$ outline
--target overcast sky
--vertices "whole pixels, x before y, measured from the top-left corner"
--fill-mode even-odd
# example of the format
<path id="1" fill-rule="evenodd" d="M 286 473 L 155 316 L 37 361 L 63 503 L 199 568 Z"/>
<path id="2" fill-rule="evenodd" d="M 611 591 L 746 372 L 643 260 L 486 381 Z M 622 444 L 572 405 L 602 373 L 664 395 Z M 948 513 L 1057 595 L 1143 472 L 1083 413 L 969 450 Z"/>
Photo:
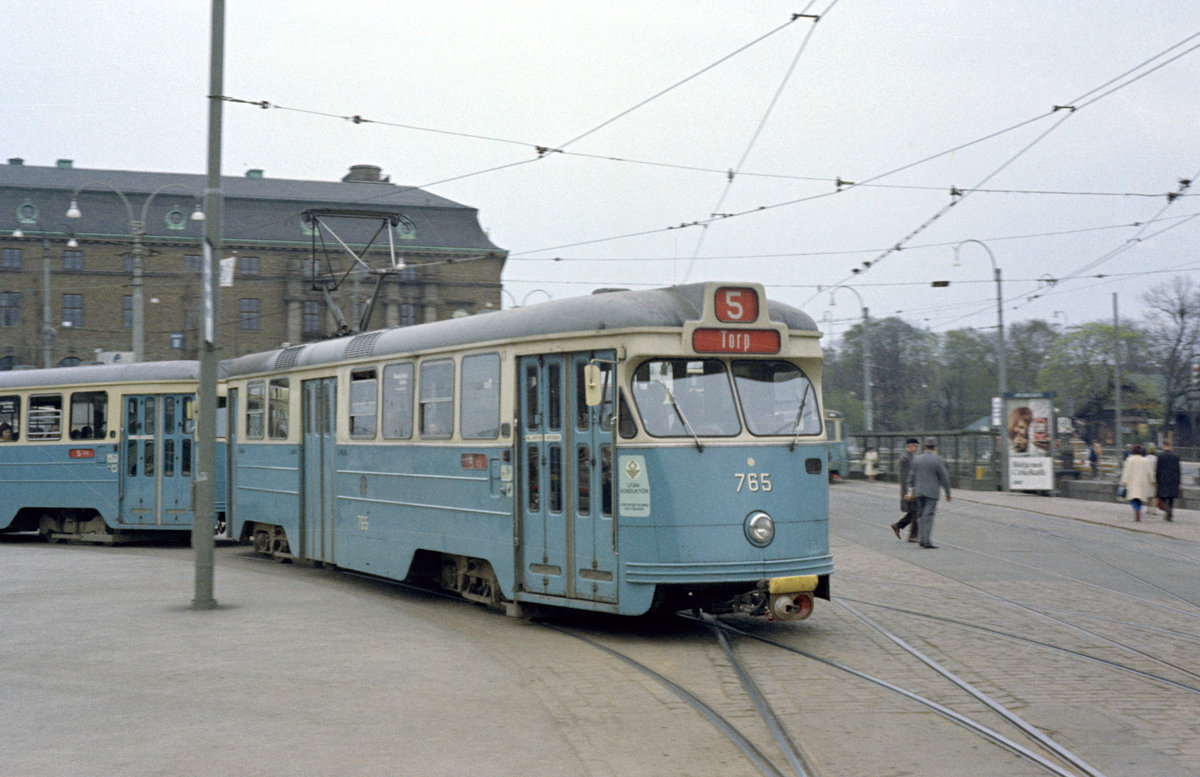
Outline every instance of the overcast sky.
<path id="1" fill-rule="evenodd" d="M 378 164 L 394 183 L 418 186 L 477 209 L 493 241 L 511 253 L 505 273 L 505 306 L 589 293 L 594 288 L 716 280 L 761 281 L 773 297 L 805 308 L 835 336 L 861 317 L 859 297 L 875 316 L 895 315 L 937 332 L 971 326 L 994 331 L 996 315 L 991 255 L 1002 270 L 1005 323 L 1037 318 L 1068 325 L 1111 318 L 1115 292 L 1122 316 L 1139 317 L 1143 292 L 1200 268 L 1200 183 L 1173 200 L 1166 196 L 1200 173 L 1200 4 L 1193 0 L 1133 2 L 902 0 L 732 0 L 380 1 L 231 0 L 226 17 L 225 96 L 272 106 L 225 102 L 223 172 L 233 176 L 258 167 L 269 177 L 338 180 L 351 164 Z M 5 7 L 6 44 L 0 48 L 0 123 L 4 154 L 40 166 L 71 158 L 77 167 L 203 173 L 206 167 L 210 4 L 175 0 L 39 0 Z"/>

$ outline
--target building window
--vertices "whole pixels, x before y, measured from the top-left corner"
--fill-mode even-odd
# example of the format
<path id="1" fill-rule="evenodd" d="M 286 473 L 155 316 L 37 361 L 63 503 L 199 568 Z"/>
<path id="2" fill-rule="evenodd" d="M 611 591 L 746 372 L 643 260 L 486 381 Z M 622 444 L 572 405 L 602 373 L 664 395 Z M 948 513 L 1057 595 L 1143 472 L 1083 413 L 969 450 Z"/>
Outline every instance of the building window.
<path id="1" fill-rule="evenodd" d="M 74 250 L 66 250 L 63 256 L 63 270 L 83 270 L 83 255 L 82 251 Z"/>
<path id="2" fill-rule="evenodd" d="M 259 257 L 241 257 L 239 260 L 239 271 L 242 277 L 259 277 Z"/>
<path id="3" fill-rule="evenodd" d="M 83 294 L 64 294 L 62 300 L 62 321 L 64 325 L 69 325 L 73 327 L 81 327 L 83 323 Z"/>
<path id="4" fill-rule="evenodd" d="M 302 337 L 307 340 L 321 337 L 323 333 L 323 304 L 319 301 L 302 301 Z"/>
<path id="5" fill-rule="evenodd" d="M 201 273 L 203 266 L 202 257 L 198 255 L 183 255 L 185 270 L 192 272 Z"/>
<path id="6" fill-rule="evenodd" d="M 122 305 L 122 328 L 131 330 L 133 317 L 133 304 L 131 295 L 124 295 Z"/>
<path id="7" fill-rule="evenodd" d="M 133 257 L 131 253 L 126 253 L 123 257 L 123 270 L 128 273 L 132 273 L 134 266 L 134 262 Z"/>
<path id="8" fill-rule="evenodd" d="M 239 301 L 240 319 L 240 331 L 258 331 L 260 322 L 259 309 L 259 299 L 242 299 Z"/>
<path id="9" fill-rule="evenodd" d="M 402 303 L 400 306 L 400 315 L 399 326 L 414 326 L 417 322 L 417 306 L 412 303 Z"/>
<path id="10" fill-rule="evenodd" d="M 23 250 L 19 248 L 4 248 L 0 254 L 0 268 L 11 269 L 20 269 L 22 266 Z"/>
<path id="11" fill-rule="evenodd" d="M 4 292 L 0 294 L 0 326 L 7 327 L 14 327 L 20 325 L 21 300 L 21 293 L 15 292 Z"/>

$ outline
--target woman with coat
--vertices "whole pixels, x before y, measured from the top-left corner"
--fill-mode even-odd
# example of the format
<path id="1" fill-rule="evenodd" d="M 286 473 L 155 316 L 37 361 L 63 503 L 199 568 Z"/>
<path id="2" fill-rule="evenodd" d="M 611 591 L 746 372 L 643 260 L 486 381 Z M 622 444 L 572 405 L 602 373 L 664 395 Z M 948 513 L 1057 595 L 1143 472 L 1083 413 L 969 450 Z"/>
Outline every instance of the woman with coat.
<path id="1" fill-rule="evenodd" d="M 1174 452 L 1172 443 L 1168 441 L 1163 444 L 1163 449 L 1157 459 L 1155 476 L 1156 486 L 1156 496 L 1160 501 L 1167 521 L 1173 521 L 1174 502 L 1179 496 L 1181 476 L 1181 469 L 1178 457 Z"/>
<path id="2" fill-rule="evenodd" d="M 1154 482 L 1155 474 L 1144 455 L 1144 449 L 1139 445 L 1134 445 L 1123 464 L 1120 480 L 1120 485 L 1125 488 L 1125 496 L 1129 501 L 1133 509 L 1135 521 L 1140 521 L 1142 504 L 1149 501 L 1154 494 Z"/>

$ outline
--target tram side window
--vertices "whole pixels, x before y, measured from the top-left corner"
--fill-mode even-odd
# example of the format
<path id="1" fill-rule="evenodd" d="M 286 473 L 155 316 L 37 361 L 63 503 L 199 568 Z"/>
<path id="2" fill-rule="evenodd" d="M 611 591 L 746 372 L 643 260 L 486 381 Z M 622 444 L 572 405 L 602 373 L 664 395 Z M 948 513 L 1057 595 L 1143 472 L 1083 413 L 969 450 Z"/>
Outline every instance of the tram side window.
<path id="1" fill-rule="evenodd" d="M 27 440 L 58 440 L 61 436 L 62 406 L 62 395 L 32 395 L 29 400 L 29 411 L 27 421 Z"/>
<path id="2" fill-rule="evenodd" d="M 271 379 L 268 388 L 268 436 L 272 439 L 286 439 L 288 435 L 289 422 L 289 381 L 285 378 Z"/>
<path id="3" fill-rule="evenodd" d="M 351 371 L 349 420 L 350 436 L 356 438 L 375 438 L 377 423 L 377 387 L 376 370 L 372 369 Z"/>
<path id="4" fill-rule="evenodd" d="M 265 426 L 264 422 L 265 400 L 265 381 L 261 380 L 248 382 L 246 393 L 246 438 L 262 440 L 264 436 Z"/>
<path id="5" fill-rule="evenodd" d="M 20 397 L 15 395 L 0 396 L 0 442 L 9 442 L 19 439 L 20 421 L 20 410 L 21 404 Z"/>
<path id="6" fill-rule="evenodd" d="M 449 360 L 441 360 L 422 363 L 420 370 L 420 429 L 422 438 L 447 438 L 452 436 L 454 367 L 453 362 Z"/>
<path id="7" fill-rule="evenodd" d="M 735 383 L 749 430 L 756 435 L 818 435 L 822 429 L 815 387 L 801 369 L 794 364 L 779 360 L 735 360 L 732 364 Z"/>
<path id="8" fill-rule="evenodd" d="M 618 431 L 622 438 L 629 439 L 636 436 L 637 431 L 633 421 L 633 416 L 624 389 L 621 389 L 619 393 L 618 420 Z"/>
<path id="9" fill-rule="evenodd" d="M 382 433 L 386 439 L 411 439 L 413 430 L 413 384 L 414 368 L 411 363 L 386 365 L 383 372 L 383 401 Z"/>
<path id="10" fill-rule="evenodd" d="M 106 432 L 107 404 L 107 393 L 102 391 L 95 392 L 76 392 L 71 395 L 71 402 L 69 434 L 72 439 L 87 440 L 97 440 L 104 439 Z"/>
<path id="11" fill-rule="evenodd" d="M 500 361 L 498 353 L 490 353 L 464 357 L 462 361 L 460 395 L 460 433 L 463 438 L 476 439 L 496 439 L 499 433 L 500 398 L 499 394 L 500 376 Z"/>

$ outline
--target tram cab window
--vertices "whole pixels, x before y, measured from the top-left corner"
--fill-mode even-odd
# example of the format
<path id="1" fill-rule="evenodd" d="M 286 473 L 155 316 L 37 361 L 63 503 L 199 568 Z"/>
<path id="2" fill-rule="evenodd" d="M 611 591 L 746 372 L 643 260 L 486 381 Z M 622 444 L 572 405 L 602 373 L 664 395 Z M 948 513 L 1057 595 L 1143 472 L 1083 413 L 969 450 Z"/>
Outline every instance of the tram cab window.
<path id="1" fill-rule="evenodd" d="M 62 395 L 32 395 L 29 400 L 29 411 L 27 421 L 27 440 L 58 440 L 61 436 L 62 408 Z"/>
<path id="2" fill-rule="evenodd" d="M 449 438 L 453 432 L 453 404 L 454 362 L 448 359 L 421 363 L 420 372 L 419 400 L 420 404 L 420 433 L 423 438 Z"/>
<path id="3" fill-rule="evenodd" d="M 0 396 L 0 443 L 14 441 L 19 439 L 21 398 L 15 394 L 7 396 Z"/>
<path id="4" fill-rule="evenodd" d="M 500 358 L 495 352 L 464 357 L 461 364 L 460 391 L 460 435 L 467 439 L 496 439 L 499 434 L 500 400 Z"/>
<path id="5" fill-rule="evenodd" d="M 263 439 L 265 428 L 264 420 L 265 404 L 265 380 L 256 380 L 248 382 L 246 392 L 246 408 L 245 417 L 246 431 L 245 435 L 247 439 Z"/>
<path id="6" fill-rule="evenodd" d="M 741 428 L 727 371 L 724 364 L 718 359 L 669 359 L 647 360 L 639 365 L 633 376 L 632 393 L 646 433 L 656 437 L 729 436 L 738 434 Z"/>
<path id="7" fill-rule="evenodd" d="M 384 439 L 411 439 L 413 431 L 414 367 L 411 363 L 385 365 L 383 372 L 382 429 Z"/>
<path id="8" fill-rule="evenodd" d="M 774 435 L 818 435 L 821 431 L 820 415 L 815 387 L 800 368 L 788 362 L 779 360 L 735 360 L 732 364 L 735 383 L 747 425 L 752 434 L 763 436 Z"/>
<path id="9" fill-rule="evenodd" d="M 376 370 L 372 369 L 355 370 L 351 372 L 349 420 L 350 436 L 356 438 L 374 438 L 376 433 L 378 396 Z"/>

